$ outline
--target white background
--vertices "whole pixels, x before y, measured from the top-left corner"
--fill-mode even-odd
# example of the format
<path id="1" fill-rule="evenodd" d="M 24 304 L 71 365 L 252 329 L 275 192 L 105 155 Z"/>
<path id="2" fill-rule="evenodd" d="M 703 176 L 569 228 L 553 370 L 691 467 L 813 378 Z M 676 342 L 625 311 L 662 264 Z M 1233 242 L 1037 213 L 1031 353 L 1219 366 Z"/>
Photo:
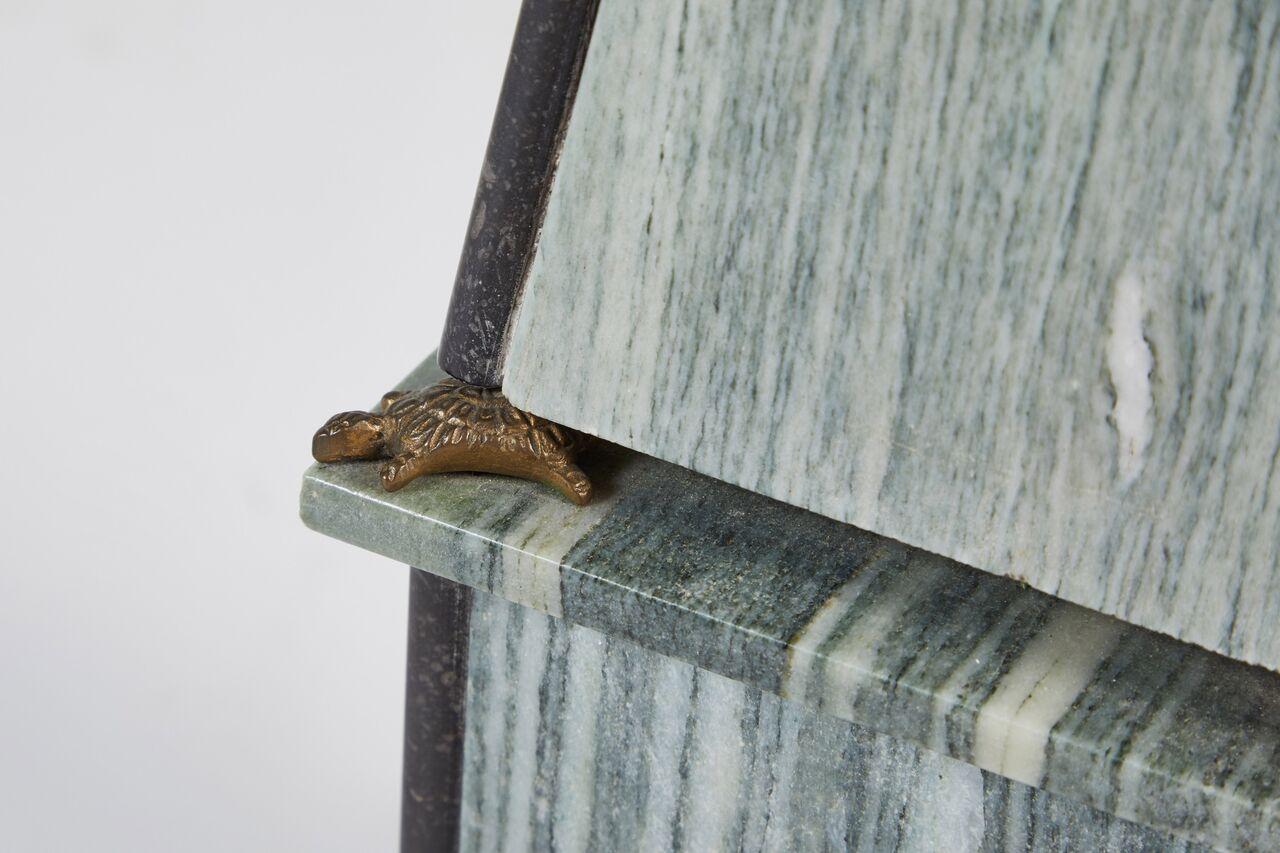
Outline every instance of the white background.
<path id="1" fill-rule="evenodd" d="M 0 522 L 0 848 L 7 850 L 391 850 L 397 842 L 407 579 L 405 568 L 312 533 L 297 520 L 297 495 L 312 433 L 331 412 L 369 404 L 437 345 L 518 6 L 516 0 L 473 3 L 348 0 L 0 0 Z"/>

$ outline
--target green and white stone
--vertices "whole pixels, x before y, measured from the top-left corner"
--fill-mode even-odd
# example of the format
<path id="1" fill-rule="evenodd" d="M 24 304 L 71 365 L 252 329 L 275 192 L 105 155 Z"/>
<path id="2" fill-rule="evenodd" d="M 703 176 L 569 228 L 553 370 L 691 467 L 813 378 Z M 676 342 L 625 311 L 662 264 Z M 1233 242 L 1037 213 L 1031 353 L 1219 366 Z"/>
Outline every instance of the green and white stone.
<path id="1" fill-rule="evenodd" d="M 735 0 L 602 3 L 542 229 L 505 358 L 504 391 L 520 407 L 673 463 L 1008 577 L 1087 607 L 1274 670 L 1280 666 L 1280 4 L 1271 0 L 989 0 Z"/>
<path id="2" fill-rule="evenodd" d="M 622 448 L 603 446 L 581 460 L 602 499 L 584 510 L 534 482 L 464 473 L 425 478 L 392 495 L 381 490 L 375 462 L 314 466 L 303 479 L 302 516 L 317 530 L 559 618 L 568 623 L 691 665 L 836 721 L 844 721 L 916 748 L 1161 833 L 1224 849 L 1280 848 L 1280 676 L 1066 602 L 1020 584 Z M 594 664 L 569 668 L 566 677 L 587 692 L 602 671 Z M 537 691 L 546 665 L 526 660 L 525 689 Z M 423 368 L 407 384 L 431 382 L 434 369 Z"/>
<path id="3" fill-rule="evenodd" d="M 857 851 L 1029 853 L 1044 851 L 1187 851 L 1201 848 L 907 743 L 828 716 L 686 663 L 481 593 L 471 608 L 460 850 L 669 851 Z"/>

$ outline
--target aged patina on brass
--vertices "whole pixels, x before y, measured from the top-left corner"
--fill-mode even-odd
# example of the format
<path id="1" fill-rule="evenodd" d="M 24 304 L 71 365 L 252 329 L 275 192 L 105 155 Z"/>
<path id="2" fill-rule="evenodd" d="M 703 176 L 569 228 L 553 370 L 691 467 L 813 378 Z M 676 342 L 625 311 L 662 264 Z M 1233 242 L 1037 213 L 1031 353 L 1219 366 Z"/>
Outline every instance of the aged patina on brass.
<path id="1" fill-rule="evenodd" d="M 313 438 L 313 456 L 319 462 L 332 462 L 389 458 L 380 471 L 381 484 L 391 492 L 424 474 L 467 471 L 509 475 L 537 481 L 555 488 L 576 504 L 585 505 L 591 500 L 592 484 L 574 461 L 586 439 L 583 435 L 514 407 L 499 390 L 467 385 L 451 377 L 419 391 L 389 393 L 383 397 L 380 413 L 357 411 L 340 413 L 329 419 Z"/>

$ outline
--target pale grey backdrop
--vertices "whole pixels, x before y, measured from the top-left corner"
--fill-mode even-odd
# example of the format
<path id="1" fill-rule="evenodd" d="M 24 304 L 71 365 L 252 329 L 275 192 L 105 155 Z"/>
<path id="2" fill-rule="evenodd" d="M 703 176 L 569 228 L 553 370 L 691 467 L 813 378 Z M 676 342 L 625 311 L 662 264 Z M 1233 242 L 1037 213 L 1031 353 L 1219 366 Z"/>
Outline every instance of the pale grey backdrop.
<path id="1" fill-rule="evenodd" d="M 477 3 L 385 2 L 0 0 L 0 445 L 5 451 L 0 496 L 0 848 L 7 850 L 386 850 L 396 844 L 407 579 L 403 568 L 306 531 L 296 518 L 296 496 L 312 430 L 332 411 L 369 402 L 435 347 L 518 6 L 516 0 Z"/>

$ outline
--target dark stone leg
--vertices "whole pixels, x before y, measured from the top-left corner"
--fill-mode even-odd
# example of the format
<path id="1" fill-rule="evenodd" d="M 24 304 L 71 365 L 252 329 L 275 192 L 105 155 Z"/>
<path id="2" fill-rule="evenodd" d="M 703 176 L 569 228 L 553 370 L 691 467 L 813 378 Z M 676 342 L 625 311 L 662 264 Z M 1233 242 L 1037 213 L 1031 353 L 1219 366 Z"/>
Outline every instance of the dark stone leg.
<path id="1" fill-rule="evenodd" d="M 568 119 L 588 45 L 598 0 L 524 0 L 516 29 L 438 353 L 439 367 L 467 384 L 498 388 L 507 326 L 529 264 L 551 181 L 562 135 Z"/>
<path id="2" fill-rule="evenodd" d="M 401 833 L 401 852 L 406 853 L 453 851 L 458 844 L 466 681 L 466 669 L 471 589 L 414 568 L 410 570 L 410 586 Z"/>

